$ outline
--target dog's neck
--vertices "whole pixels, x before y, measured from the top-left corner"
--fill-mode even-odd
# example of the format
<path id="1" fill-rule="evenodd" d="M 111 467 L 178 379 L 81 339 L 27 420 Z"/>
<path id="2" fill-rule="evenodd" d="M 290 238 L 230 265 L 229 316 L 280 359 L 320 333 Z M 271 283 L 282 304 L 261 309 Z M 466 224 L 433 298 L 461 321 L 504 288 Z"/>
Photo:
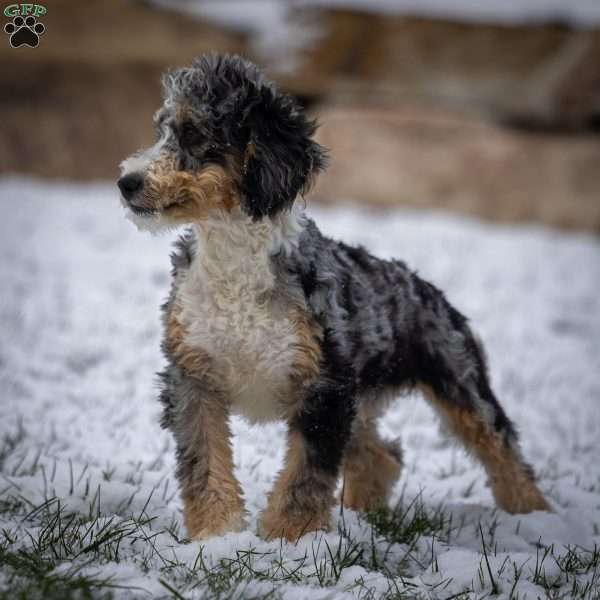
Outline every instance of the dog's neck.
<path id="1" fill-rule="evenodd" d="M 293 208 L 273 217 L 255 221 L 237 209 L 230 213 L 221 213 L 193 225 L 196 236 L 196 253 L 194 263 L 196 274 L 209 285 L 213 284 L 222 287 L 234 288 L 240 291 L 259 293 L 268 291 L 274 284 L 274 276 L 272 268 L 272 258 L 282 252 L 289 255 L 298 246 L 300 234 L 305 226 L 305 217 L 301 208 Z"/>

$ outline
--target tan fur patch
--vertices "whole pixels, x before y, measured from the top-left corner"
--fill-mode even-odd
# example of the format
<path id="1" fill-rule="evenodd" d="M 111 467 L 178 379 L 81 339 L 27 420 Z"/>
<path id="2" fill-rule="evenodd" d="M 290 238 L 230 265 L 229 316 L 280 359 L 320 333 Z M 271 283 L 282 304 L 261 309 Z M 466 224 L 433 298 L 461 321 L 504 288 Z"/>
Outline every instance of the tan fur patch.
<path id="1" fill-rule="evenodd" d="M 167 217 L 177 222 L 188 222 L 206 219 L 216 211 L 221 210 L 230 213 L 234 207 L 239 205 L 239 199 L 233 178 L 222 167 L 215 165 L 210 165 L 196 173 L 177 170 L 172 160 L 166 157 L 155 162 L 151 170 L 147 173 L 144 189 L 144 204 L 147 208 L 158 209 Z"/>
<path id="2" fill-rule="evenodd" d="M 239 531 L 245 526 L 244 507 L 241 488 L 233 473 L 233 455 L 230 441 L 231 433 L 228 421 L 228 413 L 216 398 L 203 405 L 201 413 L 202 423 L 197 425 L 205 434 L 206 454 L 203 465 L 207 472 L 203 487 L 198 490 L 188 488 L 183 490 L 184 506 L 184 520 L 190 538 L 199 539 L 220 535 L 228 531 Z"/>
<path id="3" fill-rule="evenodd" d="M 182 123 L 186 121 L 190 113 L 190 106 L 185 102 L 179 99 L 175 112 L 175 118 L 179 127 Z"/>
<path id="4" fill-rule="evenodd" d="M 321 348 L 320 343 L 322 339 L 322 332 L 318 325 L 309 321 L 305 311 L 295 308 L 289 313 L 289 318 L 293 325 L 298 341 L 296 346 L 297 350 L 297 357 L 294 363 L 294 378 L 299 383 L 305 386 L 311 383 L 317 376 L 319 372 L 321 356 Z"/>
<path id="5" fill-rule="evenodd" d="M 169 353 L 174 356 L 178 365 L 189 375 L 205 380 L 210 380 L 212 376 L 211 371 L 211 365 L 212 361 L 209 354 L 199 349 L 192 348 L 185 343 L 186 330 L 179 320 L 178 315 L 181 309 L 176 305 L 172 307 L 167 319 L 166 336 Z"/>
<path id="6" fill-rule="evenodd" d="M 244 153 L 244 165 L 247 165 L 247 162 L 255 156 L 257 148 L 255 142 L 252 140 L 247 143 Z"/>
<path id="7" fill-rule="evenodd" d="M 423 386 L 422 390 L 433 405 L 443 416 L 451 431 L 463 441 L 468 449 L 481 461 L 489 477 L 493 494 L 499 507 L 511 513 L 527 513 L 536 510 L 551 510 L 538 488 L 530 478 L 520 459 L 511 448 L 507 447 L 500 435 L 494 431 L 474 412 L 452 406 L 437 397 L 429 387 Z"/>
<path id="8" fill-rule="evenodd" d="M 378 435 L 373 422 L 373 428 L 363 429 L 355 433 L 345 455 L 343 476 L 342 501 L 345 507 L 358 511 L 369 511 L 386 506 L 392 489 L 400 474 L 402 467 L 400 456 L 393 455 Z"/>
<path id="9" fill-rule="evenodd" d="M 307 464 L 305 444 L 301 434 L 291 430 L 288 437 L 288 447 L 285 466 L 278 478 L 269 496 L 268 505 L 259 520 L 259 534 L 266 539 L 283 537 L 293 542 L 306 533 L 318 530 L 328 530 L 330 522 L 330 510 L 333 505 L 333 494 L 334 480 L 318 481 L 319 485 L 311 485 L 310 476 L 324 476 L 311 473 Z M 328 495 L 323 495 L 323 489 L 331 491 Z"/>

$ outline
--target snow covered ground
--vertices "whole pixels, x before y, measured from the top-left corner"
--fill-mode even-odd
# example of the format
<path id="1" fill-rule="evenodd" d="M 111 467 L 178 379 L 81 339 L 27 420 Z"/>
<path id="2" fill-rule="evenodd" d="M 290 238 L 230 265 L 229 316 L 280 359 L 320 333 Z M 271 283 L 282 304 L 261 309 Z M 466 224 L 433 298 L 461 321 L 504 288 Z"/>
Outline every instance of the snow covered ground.
<path id="1" fill-rule="evenodd" d="M 540 485 L 556 512 L 515 517 L 496 510 L 481 470 L 439 432 L 433 413 L 419 397 L 400 398 L 381 423 L 386 436 L 402 435 L 407 465 L 393 495 L 408 512 L 407 520 L 423 514 L 427 524 L 418 536 L 394 536 L 384 527 L 375 530 L 364 518 L 350 512 L 334 515 L 340 531 L 301 539 L 297 544 L 265 543 L 255 535 L 256 518 L 283 457 L 282 426 L 252 427 L 234 420 L 236 472 L 243 485 L 251 518 L 249 530 L 201 543 L 185 543 L 174 471 L 173 440 L 159 428 L 154 373 L 161 368 L 158 306 L 167 293 L 170 239 L 139 234 L 122 216 L 114 184 L 76 185 L 8 178 L 0 182 L 0 593 L 25 583 L 17 560 L 28 552 L 44 557 L 45 576 L 111 577 L 110 584 L 134 589 L 112 588 L 115 597 L 262 597 L 305 598 L 479 598 L 495 590 L 500 598 L 599 598 L 600 589 L 600 521 L 600 243 L 596 238 L 535 227 L 494 226 L 442 214 L 401 211 L 376 216 L 351 207 L 309 211 L 328 234 L 368 246 L 378 256 L 400 256 L 448 293 L 449 299 L 471 318 L 488 349 L 494 386 L 507 410 L 521 428 L 524 451 L 540 476 Z"/>

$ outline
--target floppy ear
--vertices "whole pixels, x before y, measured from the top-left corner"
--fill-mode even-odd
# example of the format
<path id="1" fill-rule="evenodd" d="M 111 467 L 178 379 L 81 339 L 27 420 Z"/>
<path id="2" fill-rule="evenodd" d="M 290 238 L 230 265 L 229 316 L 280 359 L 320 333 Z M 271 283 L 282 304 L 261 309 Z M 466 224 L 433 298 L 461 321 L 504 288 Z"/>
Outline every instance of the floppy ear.
<path id="1" fill-rule="evenodd" d="M 318 126 L 315 121 L 307 119 L 291 97 L 278 93 L 271 87 L 256 88 L 256 94 L 245 107 L 243 125 L 247 132 L 248 140 L 244 155 L 241 189 L 243 210 L 256 219 L 273 215 L 280 211 L 291 207 L 297 195 L 307 192 L 314 180 L 315 176 L 327 166 L 326 150 L 311 138 Z"/>

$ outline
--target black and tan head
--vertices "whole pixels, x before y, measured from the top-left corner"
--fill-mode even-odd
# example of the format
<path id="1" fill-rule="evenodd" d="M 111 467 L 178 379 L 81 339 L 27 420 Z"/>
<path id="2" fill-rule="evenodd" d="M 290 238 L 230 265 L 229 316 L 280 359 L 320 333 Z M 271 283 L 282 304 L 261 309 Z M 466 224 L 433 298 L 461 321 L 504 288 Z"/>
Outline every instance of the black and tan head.
<path id="1" fill-rule="evenodd" d="M 273 216 L 290 208 L 297 196 L 306 192 L 318 172 L 325 168 L 325 150 L 312 139 L 316 123 L 306 117 L 291 97 L 278 91 L 272 83 L 264 79 L 256 66 L 240 57 L 209 55 L 195 60 L 191 67 L 178 69 L 164 76 L 165 101 L 155 116 L 157 141 L 153 146 L 126 159 L 121 165 L 122 175 L 118 182 L 123 202 L 139 227 L 151 229 L 205 220 L 216 214 L 240 212 L 255 220 Z"/>

